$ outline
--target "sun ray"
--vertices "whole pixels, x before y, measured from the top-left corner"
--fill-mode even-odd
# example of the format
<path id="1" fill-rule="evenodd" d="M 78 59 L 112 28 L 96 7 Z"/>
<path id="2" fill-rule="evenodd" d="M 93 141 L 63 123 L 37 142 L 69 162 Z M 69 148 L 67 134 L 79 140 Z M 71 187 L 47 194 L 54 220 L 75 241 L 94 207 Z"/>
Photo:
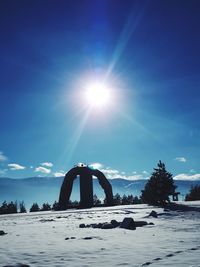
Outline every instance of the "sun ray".
<path id="1" fill-rule="evenodd" d="M 67 150 L 68 155 L 67 156 L 65 162 L 68 165 L 70 163 L 74 153 L 77 147 L 82 135 L 88 120 L 90 116 L 91 111 L 91 107 L 89 107 L 86 111 L 75 132 Z"/>

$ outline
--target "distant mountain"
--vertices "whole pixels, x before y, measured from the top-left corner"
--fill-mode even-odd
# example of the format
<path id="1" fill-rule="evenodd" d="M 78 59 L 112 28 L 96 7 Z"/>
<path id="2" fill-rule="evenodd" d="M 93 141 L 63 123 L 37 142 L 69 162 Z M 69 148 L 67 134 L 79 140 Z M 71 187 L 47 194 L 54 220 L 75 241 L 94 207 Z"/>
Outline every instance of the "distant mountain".
<path id="1" fill-rule="evenodd" d="M 4 200 L 9 201 L 24 201 L 28 209 L 32 203 L 36 202 L 41 205 L 42 203 L 47 202 L 51 204 L 56 200 L 58 200 L 60 188 L 64 177 L 57 177 L 59 178 L 51 177 L 31 177 L 33 178 L 18 179 L 4 178 L 0 178 L 0 202 L 1 204 Z M 125 195 L 131 194 L 139 196 L 147 181 L 148 180 L 139 180 L 133 181 L 122 179 L 113 179 L 108 181 L 112 184 L 113 192 L 114 194 L 119 193 L 120 195 L 127 194 Z M 184 199 L 185 195 L 189 190 L 192 185 L 200 184 L 200 181 L 183 181 L 179 180 L 174 182 L 177 186 L 177 191 L 181 192 L 180 200 Z M 80 194 L 79 179 L 77 178 L 74 182 L 71 198 L 73 200 L 80 200 Z M 93 179 L 94 189 L 94 193 L 101 199 L 105 198 L 103 190 L 99 184 L 97 179 Z"/>

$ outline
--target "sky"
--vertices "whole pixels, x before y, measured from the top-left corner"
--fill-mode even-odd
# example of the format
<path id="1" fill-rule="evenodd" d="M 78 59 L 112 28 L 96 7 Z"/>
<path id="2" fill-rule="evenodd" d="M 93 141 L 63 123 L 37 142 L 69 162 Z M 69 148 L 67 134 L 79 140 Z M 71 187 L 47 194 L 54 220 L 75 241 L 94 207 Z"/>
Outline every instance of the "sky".
<path id="1" fill-rule="evenodd" d="M 165 1 L 155 0 L 148 1 L 122 0 L 28 0 L 1 0 L 0 5 L 0 32 L 1 36 L 0 51 L 0 177 L 21 178 L 37 176 L 61 176 L 77 163 L 82 162 L 99 168 L 104 171 L 108 178 L 121 177 L 134 180 L 149 177 L 159 160 L 164 162 L 168 171 L 172 173 L 176 179 L 185 179 L 200 180 L 200 104 L 200 36 L 199 32 L 200 22 L 200 0 L 169 0 Z M 109 101 L 101 106 L 96 105 L 100 97 L 93 96 L 93 104 L 85 98 L 88 87 L 97 83 L 105 85 L 109 95 Z"/>

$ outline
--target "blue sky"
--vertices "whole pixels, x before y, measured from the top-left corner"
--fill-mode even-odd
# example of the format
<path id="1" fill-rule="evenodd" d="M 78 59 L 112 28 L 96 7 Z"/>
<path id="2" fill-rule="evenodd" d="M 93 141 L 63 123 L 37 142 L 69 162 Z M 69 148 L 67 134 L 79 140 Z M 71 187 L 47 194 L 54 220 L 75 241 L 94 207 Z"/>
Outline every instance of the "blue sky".
<path id="1" fill-rule="evenodd" d="M 17 1 L 0 1 L 0 28 L 1 32 L 0 53 L 1 70 L 0 77 L 0 176 L 18 178 L 41 175 L 48 176 L 58 176 L 65 172 L 78 162 L 95 163 L 111 178 L 120 177 L 135 179 L 149 176 L 159 160 L 164 161 L 167 167 L 178 179 L 200 179 L 200 125 L 199 121 L 200 113 L 200 36 L 199 32 L 200 22 L 200 1 L 196 0 L 141 1 L 127 0 L 89 0 L 47 1 L 41 0 Z M 103 108 L 88 108 L 89 104 L 81 97 L 91 81 L 106 81 L 111 89 L 110 102 Z"/>

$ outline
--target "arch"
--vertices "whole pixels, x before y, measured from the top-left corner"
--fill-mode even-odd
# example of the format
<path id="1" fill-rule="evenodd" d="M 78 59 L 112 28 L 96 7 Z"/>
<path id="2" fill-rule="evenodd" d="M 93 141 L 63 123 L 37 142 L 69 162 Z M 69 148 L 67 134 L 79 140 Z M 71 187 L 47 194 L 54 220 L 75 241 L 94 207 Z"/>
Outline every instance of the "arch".
<path id="1" fill-rule="evenodd" d="M 96 169 L 90 169 L 89 167 L 85 166 L 78 166 L 73 168 L 66 174 L 61 187 L 59 198 L 59 207 L 63 210 L 67 208 L 72 190 L 74 180 L 75 180 L 78 174 L 80 177 L 80 207 L 87 208 L 89 208 L 93 206 L 93 183 L 92 176 L 96 176 L 99 182 L 105 193 L 107 201 L 107 205 L 112 205 L 113 203 L 113 198 L 112 187 L 111 185 L 102 172 Z"/>
<path id="2" fill-rule="evenodd" d="M 112 187 L 111 185 L 105 176 L 102 172 L 96 169 L 92 170 L 92 175 L 96 176 L 98 179 L 99 183 L 103 189 L 106 196 L 107 205 L 113 205 L 113 196 Z"/>

